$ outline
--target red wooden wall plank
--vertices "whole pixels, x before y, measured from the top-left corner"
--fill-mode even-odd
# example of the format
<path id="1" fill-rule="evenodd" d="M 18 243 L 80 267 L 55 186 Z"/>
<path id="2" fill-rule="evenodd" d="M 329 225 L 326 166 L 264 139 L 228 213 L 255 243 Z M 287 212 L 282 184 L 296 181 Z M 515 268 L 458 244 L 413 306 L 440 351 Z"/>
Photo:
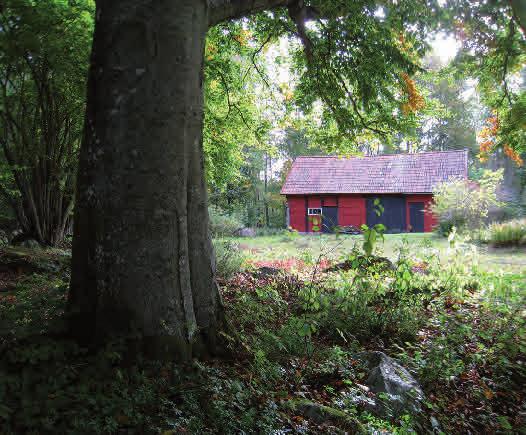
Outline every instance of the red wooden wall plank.
<path id="1" fill-rule="evenodd" d="M 338 206 L 338 197 L 335 195 L 331 196 L 324 196 L 323 199 L 323 206 L 331 207 L 332 206 Z"/>
<path id="2" fill-rule="evenodd" d="M 290 226 L 294 229 L 301 232 L 305 232 L 305 212 L 306 214 L 305 205 L 305 196 L 287 196 L 287 201 L 289 209 L 290 217 Z"/>
<path id="3" fill-rule="evenodd" d="M 406 217 L 407 231 L 409 231 L 410 225 L 410 219 L 409 204 L 412 202 L 424 202 L 424 232 L 432 232 L 437 223 L 436 218 L 429 210 L 429 207 L 433 199 L 433 194 L 427 194 L 425 195 L 407 195 L 406 200 Z"/>
<path id="4" fill-rule="evenodd" d="M 358 227 L 366 222 L 366 216 L 365 199 L 360 195 L 340 195 L 339 200 L 338 221 L 340 226 L 347 226 L 352 225 Z"/>

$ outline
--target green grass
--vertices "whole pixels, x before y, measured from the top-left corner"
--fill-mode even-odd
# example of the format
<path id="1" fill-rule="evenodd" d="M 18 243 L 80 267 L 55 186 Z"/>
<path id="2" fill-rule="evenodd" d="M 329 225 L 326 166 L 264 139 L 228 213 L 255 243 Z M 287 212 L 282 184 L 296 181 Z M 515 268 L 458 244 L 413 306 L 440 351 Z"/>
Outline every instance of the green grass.
<path id="1" fill-rule="evenodd" d="M 255 261 L 285 260 L 292 258 L 318 258 L 321 252 L 330 260 L 338 260 L 344 256 L 355 246 L 361 247 L 362 241 L 362 236 L 316 234 L 312 235 L 296 235 L 286 232 L 277 235 L 248 238 L 229 238 L 228 240 L 236 242 L 248 257 Z M 437 254 L 441 261 L 447 261 L 449 254 L 449 245 L 448 240 L 432 233 L 422 233 L 418 234 L 386 234 L 384 243 L 379 242 L 377 246 L 378 253 L 393 260 L 397 260 L 399 249 L 406 243 L 410 249 L 412 254 L 419 256 L 427 256 L 433 252 Z M 492 271 L 519 272 L 526 270 L 526 247 L 499 248 L 471 243 L 467 241 L 458 241 L 462 246 L 469 250 L 474 249 L 480 266 Z"/>

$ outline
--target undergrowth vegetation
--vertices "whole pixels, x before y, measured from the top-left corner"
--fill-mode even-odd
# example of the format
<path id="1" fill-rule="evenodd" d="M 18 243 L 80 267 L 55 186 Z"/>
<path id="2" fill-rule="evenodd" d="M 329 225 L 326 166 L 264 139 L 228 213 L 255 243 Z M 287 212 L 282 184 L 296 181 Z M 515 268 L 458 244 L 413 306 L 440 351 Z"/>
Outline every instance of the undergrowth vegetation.
<path id="1" fill-rule="evenodd" d="M 231 327 L 225 334 L 232 358 L 185 364 L 146 360 L 123 339 L 113 341 L 101 349 L 84 348 L 63 337 L 68 271 L 30 273 L 17 276 L 14 289 L 0 294 L 0 421 L 1 433 L 114 433 L 124 430 L 133 433 L 365 433 L 385 430 L 394 433 L 441 431 L 448 433 L 515 432 L 525 425 L 519 407 L 524 398 L 526 339 L 524 308 L 526 292 L 526 272 L 502 274 L 479 267 L 476 250 L 453 242 L 446 260 L 431 248 L 417 258 L 407 243 L 400 245 L 397 262 L 351 250 L 339 263 L 328 268 L 321 257 L 303 256 L 301 274 L 266 268 L 234 273 L 240 262 L 232 259 L 222 280 L 222 293 Z M 361 352 L 380 350 L 399 360 L 422 385 L 426 398 L 421 413 L 380 416 L 355 398 L 376 399 L 366 386 L 368 371 L 360 357 Z M 236 252 L 235 247 L 221 246 L 225 253 Z"/>
<path id="2" fill-rule="evenodd" d="M 213 237 L 219 237 L 230 236 L 234 235 L 236 231 L 243 227 L 243 225 L 240 218 L 232 214 L 227 213 L 218 207 L 214 206 L 209 206 L 208 210 L 209 216 L 209 224 L 211 233 Z"/>
<path id="3" fill-rule="evenodd" d="M 431 210 L 438 220 L 437 230 L 443 234 L 448 234 L 454 226 L 458 231 L 472 231 L 481 228 L 486 222 L 490 210 L 505 206 L 498 199 L 497 190 L 503 178 L 503 168 L 496 171 L 484 170 L 477 183 L 467 179 L 453 179 L 438 184 L 435 188 Z"/>
<path id="4" fill-rule="evenodd" d="M 526 245 L 526 218 L 521 219 L 517 219 L 501 223 L 495 223 L 489 226 L 489 240 L 493 245 L 502 247 L 503 246 L 513 246 Z"/>
<path id="5" fill-rule="evenodd" d="M 241 270 L 245 257 L 239 248 L 238 244 L 232 241 L 219 239 L 220 240 L 214 240 L 213 246 L 214 246 L 216 262 L 216 274 L 221 279 L 228 279 Z"/>

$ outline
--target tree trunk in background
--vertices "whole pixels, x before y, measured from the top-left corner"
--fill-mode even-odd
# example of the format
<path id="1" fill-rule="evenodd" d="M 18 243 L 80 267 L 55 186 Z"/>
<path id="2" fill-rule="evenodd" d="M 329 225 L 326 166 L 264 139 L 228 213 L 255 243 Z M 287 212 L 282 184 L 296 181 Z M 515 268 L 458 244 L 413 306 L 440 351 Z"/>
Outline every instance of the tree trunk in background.
<path id="1" fill-rule="evenodd" d="M 265 227 L 269 227 L 269 217 L 268 196 L 268 179 L 269 159 L 268 154 L 265 154 L 265 161 L 264 182 L 264 199 L 263 197 L 264 205 L 265 223 Z"/>
<path id="2" fill-rule="evenodd" d="M 60 166 L 62 162 L 52 156 L 46 159 L 33 156 L 25 156 L 16 160 L 9 153 L 8 146 L 4 146 L 4 155 L 8 156 L 9 166 L 13 175 L 15 191 L 10 193 L 0 185 L 0 194 L 5 198 L 15 215 L 17 223 L 22 233 L 17 238 L 23 239 L 32 238 L 45 246 L 56 246 L 63 242 L 66 236 L 71 230 L 72 224 L 71 220 L 74 202 L 73 192 L 74 180 L 74 170 L 64 171 Z M 24 164 L 31 167 L 24 169 Z"/>
<path id="3" fill-rule="evenodd" d="M 512 9 L 514 15 L 517 22 L 520 26 L 523 32 L 526 33 L 526 2 L 523 0 L 511 0 L 510 2 Z"/>
<path id="4" fill-rule="evenodd" d="M 166 353 L 173 352 L 183 358 L 214 352 L 223 318 L 221 301 L 215 279 L 215 266 L 209 233 L 202 144 L 203 98 L 203 52 L 208 20 L 207 2 L 194 0 L 110 0 L 98 2 L 89 84 L 85 132 L 81 151 L 74 230 L 73 265 L 69 302 L 70 328 L 75 337 L 89 341 L 115 334 L 138 334 L 151 351 Z"/>

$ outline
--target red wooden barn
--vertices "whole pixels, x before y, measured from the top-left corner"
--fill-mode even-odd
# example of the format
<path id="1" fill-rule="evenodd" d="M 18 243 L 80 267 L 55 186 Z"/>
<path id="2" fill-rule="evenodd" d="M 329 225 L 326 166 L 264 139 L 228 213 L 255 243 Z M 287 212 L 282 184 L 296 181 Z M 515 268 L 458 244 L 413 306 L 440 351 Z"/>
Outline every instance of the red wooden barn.
<path id="1" fill-rule="evenodd" d="M 409 154 L 401 154 L 346 158 L 327 156 L 299 157 L 294 161 L 281 192 L 287 199 L 287 220 L 290 227 L 301 232 L 312 232 L 314 216 L 322 216 L 324 232 L 332 232 L 335 226 L 359 226 L 365 223 L 370 226 L 380 222 L 387 226 L 387 232 L 430 232 L 435 224 L 434 216 L 426 210 L 432 199 L 432 192 L 437 183 L 453 178 L 467 178 L 467 150 L 460 151 L 432 152 Z M 375 211 L 375 201 L 378 198 L 385 211 L 379 216 Z"/>

